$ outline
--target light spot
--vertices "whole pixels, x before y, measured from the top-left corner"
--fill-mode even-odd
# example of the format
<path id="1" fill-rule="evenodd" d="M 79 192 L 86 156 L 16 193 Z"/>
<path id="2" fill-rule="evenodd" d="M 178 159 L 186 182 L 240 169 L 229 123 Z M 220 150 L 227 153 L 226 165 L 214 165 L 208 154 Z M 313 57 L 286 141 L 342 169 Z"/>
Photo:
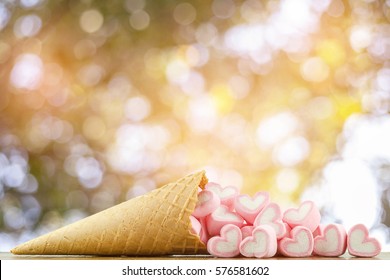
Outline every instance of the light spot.
<path id="1" fill-rule="evenodd" d="M 3 217 L 5 225 L 10 228 L 15 229 L 21 229 L 25 224 L 25 219 L 22 210 L 16 207 L 7 207 L 9 208 L 5 209 L 4 215 Z"/>
<path id="2" fill-rule="evenodd" d="M 308 59 L 301 65 L 301 74 L 304 79 L 311 82 L 321 82 L 327 79 L 329 75 L 329 67 L 321 58 L 317 57 L 313 57 Z"/>
<path id="3" fill-rule="evenodd" d="M 305 159 L 308 155 L 310 150 L 310 146 L 308 141 L 303 137 L 293 137 L 288 139 L 276 148 L 273 155 L 275 161 L 280 164 L 284 166 L 293 166 L 299 163 Z"/>
<path id="4" fill-rule="evenodd" d="M 104 20 L 104 18 L 100 11 L 93 9 L 91 9 L 83 12 L 80 18 L 80 25 L 83 30 L 88 33 L 93 33 L 97 31 L 102 27 Z"/>
<path id="5" fill-rule="evenodd" d="M 211 45 L 215 42 L 218 37 L 218 31 L 216 27 L 211 23 L 205 23 L 200 25 L 199 26 L 195 32 L 195 36 L 197 41 L 202 44 L 207 46 Z"/>
<path id="6" fill-rule="evenodd" d="M 186 80 L 184 80 L 181 84 L 181 89 L 187 94 L 192 96 L 199 95 L 203 93 L 204 93 L 205 81 L 205 79 L 203 75 L 198 72 L 194 71 L 190 71 L 190 72 Z"/>
<path id="7" fill-rule="evenodd" d="M 20 3 L 22 7 L 27 8 L 32 8 L 37 6 L 41 4 L 44 0 L 21 0 Z"/>
<path id="8" fill-rule="evenodd" d="M 382 68 L 380 71 L 379 69 L 376 80 L 377 87 L 381 90 L 388 92 L 390 92 L 390 68 Z"/>
<path id="9" fill-rule="evenodd" d="M 369 46 L 372 40 L 372 31 L 369 25 L 359 25 L 357 26 L 353 26 L 350 32 L 349 40 L 352 48 L 357 52 L 361 51 Z"/>
<path id="10" fill-rule="evenodd" d="M 265 47 L 264 34 L 264 26 L 261 24 L 253 24 L 249 25 L 248 24 L 244 25 L 238 25 L 231 28 L 225 33 L 224 40 L 226 47 L 241 55 L 261 51 Z"/>
<path id="11" fill-rule="evenodd" d="M 288 112 L 283 112 L 267 118 L 265 120 L 261 121 L 258 127 L 256 132 L 258 145 L 261 147 L 266 146 L 272 146 L 281 141 L 293 132 L 298 128 L 298 120 L 292 113 Z"/>
<path id="12" fill-rule="evenodd" d="M 150 21 L 150 17 L 148 13 L 142 10 L 141 10 L 133 13 L 129 18 L 130 24 L 135 30 L 142 30 L 146 29 L 149 25 Z"/>
<path id="13" fill-rule="evenodd" d="M 217 113 L 217 109 L 211 97 L 205 96 L 201 96 L 195 98 L 190 101 L 189 107 L 187 115 L 187 121 L 189 125 L 190 129 L 195 131 L 200 132 L 212 131 L 216 124 L 218 116 Z"/>
<path id="14" fill-rule="evenodd" d="M 182 25 L 188 25 L 192 23 L 196 18 L 196 11 L 194 7 L 189 3 L 184 2 L 186 3 L 181 3 L 176 6 L 174 10 L 173 16 L 176 22 Z"/>
<path id="15" fill-rule="evenodd" d="M 209 50 L 205 47 L 204 46 L 199 44 L 194 44 L 196 45 L 190 45 L 187 49 L 185 53 L 187 63 L 192 67 L 198 67 L 202 66 L 208 62 L 209 58 Z"/>
<path id="16" fill-rule="evenodd" d="M 16 164 L 11 164 L 6 167 L 2 170 L 1 169 L 0 178 L 2 177 L 2 180 L 4 184 L 12 188 L 16 188 L 20 186 L 22 186 L 21 185 L 25 179 L 26 175 L 26 173 L 24 169 L 21 165 L 14 163 Z"/>
<path id="17" fill-rule="evenodd" d="M 282 193 L 289 194 L 293 193 L 297 188 L 299 184 L 300 178 L 299 174 L 295 169 L 289 168 L 284 168 L 278 172 L 276 179 L 276 184 L 278 188 Z"/>
<path id="18" fill-rule="evenodd" d="M 36 35 L 40 30 L 42 26 L 42 21 L 40 17 L 34 14 L 30 15 L 23 16 L 17 19 L 14 25 L 14 33 L 17 38 L 30 37 L 32 37 Z"/>
<path id="19" fill-rule="evenodd" d="M 64 129 L 64 125 L 63 121 L 56 117 L 50 116 L 45 117 L 40 124 L 40 129 L 43 136 L 47 139 L 51 140 L 55 140 L 61 137 L 62 134 Z"/>
<path id="20" fill-rule="evenodd" d="M 76 173 L 81 184 L 85 187 L 90 189 L 95 188 L 101 183 L 103 175 L 99 162 L 94 158 L 92 157 L 81 157 L 77 160 L 76 165 Z"/>
<path id="21" fill-rule="evenodd" d="M 37 55 L 31 54 L 23 54 L 18 57 L 14 66 L 11 72 L 10 79 L 12 84 L 17 88 L 30 90 L 34 90 L 38 88 L 41 82 L 43 70 L 43 66 L 42 61 Z"/>
<path id="22" fill-rule="evenodd" d="M 190 69 L 187 63 L 186 64 L 183 60 L 177 59 L 176 59 L 168 63 L 166 70 L 166 75 L 169 81 L 176 84 L 181 84 L 187 81 L 189 77 L 190 73 Z"/>
<path id="23" fill-rule="evenodd" d="M 11 16 L 11 14 L 5 5 L 6 4 L 0 3 L 0 31 L 5 28 L 8 23 L 9 20 Z"/>
<path id="24" fill-rule="evenodd" d="M 95 64 L 90 64 L 82 67 L 77 74 L 78 74 L 78 77 L 83 84 L 87 86 L 94 86 L 98 84 L 104 75 L 105 73 L 104 69 L 99 65 Z"/>
<path id="25" fill-rule="evenodd" d="M 136 96 L 138 97 L 133 97 L 128 99 L 125 104 L 125 115 L 129 120 L 134 121 L 136 122 L 141 121 L 146 118 L 150 114 L 151 110 L 151 106 L 149 100 L 144 97 L 140 96 Z"/>

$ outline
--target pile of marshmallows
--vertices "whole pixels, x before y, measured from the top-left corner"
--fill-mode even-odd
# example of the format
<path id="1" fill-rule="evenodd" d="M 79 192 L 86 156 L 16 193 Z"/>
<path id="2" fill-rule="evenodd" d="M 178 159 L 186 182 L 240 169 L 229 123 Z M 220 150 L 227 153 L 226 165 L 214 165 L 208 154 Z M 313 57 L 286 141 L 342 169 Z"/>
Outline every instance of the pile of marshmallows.
<path id="1" fill-rule="evenodd" d="M 331 257 L 343 255 L 348 247 L 349 254 L 360 257 L 373 257 L 380 253 L 381 246 L 377 239 L 370 237 L 367 229 L 363 224 L 358 224 L 352 227 L 347 234 L 343 226 L 339 224 L 320 224 L 321 217 L 318 209 L 312 201 L 304 201 L 297 209 L 291 208 L 282 213 L 279 205 L 270 201 L 269 192 L 258 192 L 252 197 L 239 193 L 237 188 L 230 186 L 223 188 L 218 184 L 209 182 L 203 190 L 199 189 L 197 204 L 191 218 L 192 232 L 198 235 L 203 243 L 207 245 L 207 249 L 210 254 L 219 257 L 231 257 L 240 256 L 262 258 L 269 258 L 279 254 L 289 257 L 308 257 L 313 255 Z"/>

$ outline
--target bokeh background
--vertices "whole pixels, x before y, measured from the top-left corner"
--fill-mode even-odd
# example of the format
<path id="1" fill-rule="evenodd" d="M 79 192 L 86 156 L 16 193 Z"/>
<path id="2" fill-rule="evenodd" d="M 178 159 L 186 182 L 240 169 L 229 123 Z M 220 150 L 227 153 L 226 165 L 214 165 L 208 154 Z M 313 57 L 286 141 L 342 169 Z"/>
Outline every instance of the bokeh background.
<path id="1" fill-rule="evenodd" d="M 123 0 L 105 1 L 0 0 L 0 251 L 6 251 L 17 244 L 146 192 L 200 169 L 205 169 L 210 180 L 226 185 L 235 185 L 248 195 L 264 189 L 285 209 L 307 199 L 314 200 L 320 208 L 324 222 L 341 222 L 348 228 L 358 222 L 366 224 L 388 252 L 390 248 L 390 63 L 390 1 L 360 0 L 295 0 L 273 1 L 246 0 L 180 1 Z"/>

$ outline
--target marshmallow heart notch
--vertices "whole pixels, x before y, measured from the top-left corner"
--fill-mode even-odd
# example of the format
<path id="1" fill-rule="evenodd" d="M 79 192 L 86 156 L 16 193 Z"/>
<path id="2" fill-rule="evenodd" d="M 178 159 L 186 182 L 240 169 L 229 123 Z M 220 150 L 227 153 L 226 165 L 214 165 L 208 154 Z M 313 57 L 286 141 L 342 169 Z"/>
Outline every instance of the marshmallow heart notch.
<path id="1" fill-rule="evenodd" d="M 269 204 L 270 200 L 269 193 L 267 192 L 258 192 L 252 197 L 245 194 L 236 196 L 234 203 L 234 207 L 235 211 L 243 217 L 248 223 L 253 224 L 256 217 L 259 213 L 265 206 Z"/>
<path id="2" fill-rule="evenodd" d="M 348 247 L 348 252 L 352 255 L 358 257 L 374 257 L 381 252 L 381 245 L 379 241 L 373 237 L 369 237 L 369 232 L 367 228 L 362 224 L 355 225 L 349 230 L 347 239 Z"/>
<path id="3" fill-rule="evenodd" d="M 345 253 L 347 246 L 347 235 L 345 230 L 343 226 L 339 224 L 329 224 L 322 227 L 319 231 L 318 235 L 314 237 L 314 246 L 313 251 L 315 255 L 329 257 L 336 257 L 341 255 Z"/>
<path id="4" fill-rule="evenodd" d="M 246 237 L 240 244 L 240 252 L 243 256 L 248 257 L 264 258 L 268 258 L 272 257 L 276 254 L 277 250 L 277 240 L 276 235 L 274 230 L 271 226 L 267 225 L 263 225 L 261 226 L 255 227 L 253 231 L 251 236 Z"/>
<path id="5" fill-rule="evenodd" d="M 311 230 L 305 227 L 301 226 L 297 226 L 292 229 L 290 233 L 290 237 L 285 237 L 279 241 L 279 252 L 283 255 L 289 257 L 308 257 L 312 255 L 314 245 L 313 236 Z"/>
<path id="6" fill-rule="evenodd" d="M 240 244 L 242 240 L 242 237 L 240 228 L 231 224 L 227 224 L 222 227 L 220 232 L 220 236 L 215 236 L 209 239 L 207 243 L 207 249 L 210 254 L 217 257 L 234 257 L 240 255 Z"/>
<path id="7" fill-rule="evenodd" d="M 285 211 L 283 217 L 283 221 L 287 223 L 292 228 L 299 226 L 303 226 L 307 228 L 313 233 L 317 228 L 320 223 L 321 217 L 320 213 L 314 202 L 310 201 L 303 201 L 297 209 L 291 208 Z"/>

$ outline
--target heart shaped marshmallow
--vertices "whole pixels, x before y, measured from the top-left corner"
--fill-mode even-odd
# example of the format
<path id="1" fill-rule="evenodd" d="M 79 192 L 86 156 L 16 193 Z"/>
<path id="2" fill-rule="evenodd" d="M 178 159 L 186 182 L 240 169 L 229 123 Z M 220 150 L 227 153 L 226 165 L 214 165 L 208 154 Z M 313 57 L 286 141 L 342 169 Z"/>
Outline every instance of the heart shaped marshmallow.
<path id="1" fill-rule="evenodd" d="M 197 218 L 201 218 L 206 216 L 210 214 L 218 208 L 220 204 L 220 199 L 217 194 L 209 190 L 202 190 L 202 191 L 198 193 L 198 200 L 194 210 L 192 214 L 194 216 Z"/>
<path id="2" fill-rule="evenodd" d="M 311 230 L 305 227 L 301 226 L 297 226 L 292 229 L 290 233 L 290 237 L 285 237 L 279 241 L 279 252 L 285 256 L 290 257 L 307 257 L 311 255 L 313 251 L 313 236 Z"/>
<path id="3" fill-rule="evenodd" d="M 303 226 L 308 228 L 312 232 L 314 232 L 320 223 L 321 217 L 320 213 L 318 209 L 312 201 L 304 201 L 297 209 L 291 208 L 285 211 L 283 217 L 283 221 L 290 225 L 291 229 L 297 226 Z"/>
<path id="4" fill-rule="evenodd" d="M 343 226 L 339 224 L 328 224 L 323 228 L 319 230 L 319 234 L 314 238 L 314 245 L 313 252 L 317 255 L 321 256 L 334 257 L 339 256 L 345 253 L 347 245 L 347 235 L 345 230 Z"/>
<path id="5" fill-rule="evenodd" d="M 229 207 L 229 209 L 233 209 L 234 205 L 234 201 L 239 192 L 237 188 L 233 186 L 227 186 L 223 188 L 218 184 L 212 182 L 205 184 L 205 189 L 212 191 L 220 198 L 220 203 Z"/>
<path id="6" fill-rule="evenodd" d="M 263 208 L 268 204 L 270 200 L 268 192 L 257 192 L 252 198 L 249 196 L 245 194 L 236 196 L 235 200 L 234 201 L 234 205 L 235 211 L 243 217 L 248 223 L 253 224 L 254 221 L 256 217 Z"/>
<path id="7" fill-rule="evenodd" d="M 362 224 L 355 225 L 349 230 L 347 239 L 348 247 L 348 251 L 351 255 L 359 257 L 373 257 L 377 255 L 381 252 L 381 245 L 378 240 L 372 237 L 369 237 L 369 233 L 367 228 Z"/>
<path id="8" fill-rule="evenodd" d="M 273 257 L 276 253 L 277 249 L 277 240 L 276 235 L 274 230 L 271 226 L 267 225 L 263 225 L 261 226 L 255 227 L 252 233 L 252 236 L 246 237 L 240 244 L 240 253 L 244 256 L 248 257 L 265 258 Z"/>
<path id="9" fill-rule="evenodd" d="M 227 224 L 222 227 L 220 232 L 220 236 L 215 236 L 209 239 L 207 243 L 207 249 L 210 254 L 219 257 L 232 257 L 236 256 L 240 254 L 240 250 L 239 246 L 242 240 L 242 237 L 240 228 L 232 224 Z"/>
<path id="10" fill-rule="evenodd" d="M 239 228 L 243 226 L 244 222 L 244 220 L 241 216 L 236 213 L 232 212 L 224 205 L 220 205 L 216 210 L 206 217 L 206 219 L 207 229 L 210 236 L 214 236 L 219 234 L 222 227 L 227 224 L 232 224 L 238 226 Z"/>
<path id="11" fill-rule="evenodd" d="M 286 233 L 286 229 L 281 219 L 282 219 L 281 212 L 279 205 L 275 203 L 269 203 L 268 205 L 264 207 L 264 208 L 257 216 L 253 224 L 255 226 L 265 225 L 269 225 L 275 230 L 276 236 L 279 239 L 284 237 Z"/>

